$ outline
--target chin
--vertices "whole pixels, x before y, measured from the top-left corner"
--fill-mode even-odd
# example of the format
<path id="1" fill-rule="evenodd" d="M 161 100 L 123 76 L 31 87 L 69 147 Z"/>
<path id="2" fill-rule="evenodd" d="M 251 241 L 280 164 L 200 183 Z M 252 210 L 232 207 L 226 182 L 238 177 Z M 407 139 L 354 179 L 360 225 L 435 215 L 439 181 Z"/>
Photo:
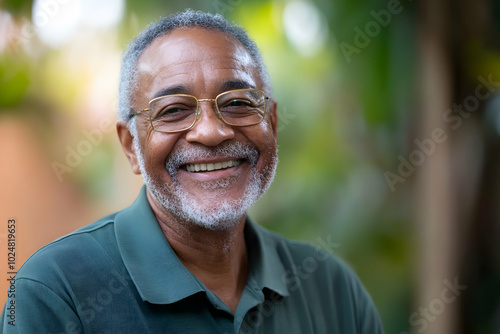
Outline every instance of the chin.
<path id="1" fill-rule="evenodd" d="M 238 225 L 246 215 L 247 210 L 257 201 L 261 194 L 260 187 L 252 186 L 249 185 L 243 195 L 236 199 L 230 199 L 225 196 L 217 196 L 214 200 L 210 201 L 205 199 L 201 201 L 197 198 L 182 190 L 183 188 L 174 186 L 165 186 L 160 189 L 154 186 L 148 187 L 160 206 L 177 220 L 191 223 L 197 226 L 211 230 L 218 231 L 230 229 Z"/>

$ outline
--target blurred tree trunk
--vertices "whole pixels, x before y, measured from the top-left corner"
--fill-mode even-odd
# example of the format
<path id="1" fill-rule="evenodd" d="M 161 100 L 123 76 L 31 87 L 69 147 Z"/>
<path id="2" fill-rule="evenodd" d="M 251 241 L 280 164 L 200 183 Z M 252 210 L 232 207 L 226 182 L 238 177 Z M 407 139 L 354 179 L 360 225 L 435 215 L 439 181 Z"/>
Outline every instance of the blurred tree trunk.
<path id="1" fill-rule="evenodd" d="M 494 82 L 500 82 L 500 74 L 494 75 L 491 63 L 487 64 L 489 50 L 488 31 L 493 31 L 494 12 L 494 2 L 483 0 L 440 1 L 420 0 L 418 16 L 420 75 L 420 125 L 418 139 L 432 138 L 432 131 L 443 129 L 448 138 L 438 145 L 419 170 L 417 188 L 417 223 L 420 233 L 419 291 L 416 310 L 426 322 L 425 333 L 448 334 L 471 333 L 486 333 L 492 331 L 495 308 L 499 311 L 497 303 L 499 283 L 489 285 L 487 281 L 495 278 L 498 283 L 498 265 L 494 266 L 495 252 L 499 252 L 498 242 L 486 242 L 494 231 L 500 182 L 498 174 L 500 164 L 498 138 L 492 141 L 487 129 L 484 110 L 495 98 L 493 94 L 483 101 L 478 98 L 477 88 L 483 84 L 480 78 L 492 78 Z M 452 302 L 446 302 L 442 293 L 446 287 L 444 280 L 461 285 L 462 290 Z M 458 121 L 453 126 L 443 118 L 447 114 Z M 486 94 L 489 90 L 483 85 L 480 94 Z M 477 105 L 471 105 L 467 102 L 478 101 Z M 416 331 L 425 325 L 412 327 Z"/>
<path id="2" fill-rule="evenodd" d="M 457 245 L 455 244 L 456 220 L 453 199 L 453 191 L 451 169 L 452 141 L 449 134 L 445 131 L 447 139 L 425 155 L 425 161 L 418 170 L 416 194 L 417 198 L 416 218 L 419 231 L 420 259 L 418 272 L 420 285 L 417 301 L 417 310 L 420 322 L 412 328 L 415 333 L 425 331 L 426 333 L 457 334 L 453 319 L 456 319 L 456 307 L 452 305 L 445 305 L 446 309 L 442 310 L 443 303 L 439 303 L 444 279 L 451 281 L 456 277 L 457 268 L 453 260 Z M 451 48 L 450 28 L 453 21 L 453 4 L 449 1 L 421 0 L 417 11 L 419 63 L 419 95 L 420 123 L 417 139 L 431 143 L 434 130 L 443 129 L 442 114 L 451 107 L 453 99 L 454 63 Z"/>

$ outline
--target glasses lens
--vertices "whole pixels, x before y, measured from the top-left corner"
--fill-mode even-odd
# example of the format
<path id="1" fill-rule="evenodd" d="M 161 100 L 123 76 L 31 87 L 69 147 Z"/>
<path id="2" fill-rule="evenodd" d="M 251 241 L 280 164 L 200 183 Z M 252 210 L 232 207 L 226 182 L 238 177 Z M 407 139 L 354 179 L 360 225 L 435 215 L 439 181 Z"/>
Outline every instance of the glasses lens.
<path id="1" fill-rule="evenodd" d="M 150 114 L 153 127 L 156 131 L 164 132 L 177 131 L 189 128 L 196 121 L 197 99 L 191 96 L 179 95 L 171 95 L 155 99 L 150 104 Z"/>
<path id="2" fill-rule="evenodd" d="M 241 125 L 239 126 L 256 124 L 262 121 L 264 117 L 266 109 L 266 101 L 264 92 L 256 89 L 247 89 L 243 90 L 230 91 L 219 96 L 216 101 L 218 109 L 223 119 L 228 123 L 234 125 Z"/>

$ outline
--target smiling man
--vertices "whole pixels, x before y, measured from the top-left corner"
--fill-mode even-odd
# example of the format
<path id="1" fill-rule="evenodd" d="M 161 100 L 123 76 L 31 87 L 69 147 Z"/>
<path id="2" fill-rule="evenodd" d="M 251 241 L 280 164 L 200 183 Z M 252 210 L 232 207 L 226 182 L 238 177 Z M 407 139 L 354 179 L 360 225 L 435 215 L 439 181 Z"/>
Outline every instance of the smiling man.
<path id="1" fill-rule="evenodd" d="M 277 103 L 272 97 L 269 77 L 258 50 L 243 29 L 230 24 L 220 16 L 188 10 L 153 23 L 130 44 L 124 54 L 120 90 L 118 136 L 134 173 L 142 175 L 146 183 L 138 198 L 129 208 L 101 219 L 42 248 L 23 265 L 15 279 L 15 295 L 8 298 L 1 319 L 4 333 L 383 333 L 380 320 L 370 298 L 353 272 L 332 255 L 306 244 L 290 241 L 269 232 L 251 222 L 245 213 L 272 184 L 277 164 Z"/>

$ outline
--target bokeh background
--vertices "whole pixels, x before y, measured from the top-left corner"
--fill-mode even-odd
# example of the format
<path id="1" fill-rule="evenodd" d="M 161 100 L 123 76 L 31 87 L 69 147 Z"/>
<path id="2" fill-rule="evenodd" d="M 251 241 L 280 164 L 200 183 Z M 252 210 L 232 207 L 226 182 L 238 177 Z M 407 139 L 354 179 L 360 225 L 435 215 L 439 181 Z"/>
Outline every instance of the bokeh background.
<path id="1" fill-rule="evenodd" d="M 115 128 L 120 59 L 127 42 L 150 22 L 188 7 L 222 14 L 246 28 L 259 46 L 271 75 L 279 117 L 280 164 L 274 185 L 251 211 L 252 218 L 266 227 L 292 239 L 303 240 L 325 248 L 347 261 L 356 271 L 371 294 L 383 320 L 386 333 L 500 333 L 500 153 L 500 1 L 364 0 L 98 0 L 0 0 L 0 290 L 7 291 L 7 219 L 16 219 L 16 264 L 18 268 L 36 249 L 77 228 L 129 205 L 137 195 L 143 180 L 132 173 L 117 140 Z M 445 292 L 449 284 L 461 286 Z M 1 293 L 1 305 L 7 294 Z"/>

